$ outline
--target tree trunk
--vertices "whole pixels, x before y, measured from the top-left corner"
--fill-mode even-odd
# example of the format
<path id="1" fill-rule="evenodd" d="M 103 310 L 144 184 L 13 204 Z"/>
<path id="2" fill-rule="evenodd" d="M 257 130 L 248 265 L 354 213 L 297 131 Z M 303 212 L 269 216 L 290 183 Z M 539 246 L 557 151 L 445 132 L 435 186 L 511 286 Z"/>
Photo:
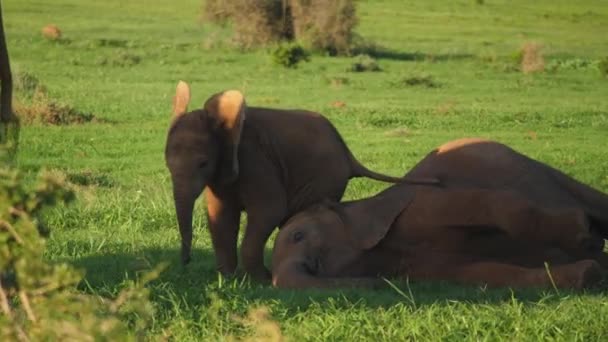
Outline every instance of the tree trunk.
<path id="1" fill-rule="evenodd" d="M 19 122 L 17 117 L 13 114 L 12 107 L 12 78 L 4 30 L 1 3 L 0 4 L 0 92 L 0 159 L 3 159 L 4 155 L 7 154 L 10 161 L 12 159 L 16 150 L 19 134 Z"/>

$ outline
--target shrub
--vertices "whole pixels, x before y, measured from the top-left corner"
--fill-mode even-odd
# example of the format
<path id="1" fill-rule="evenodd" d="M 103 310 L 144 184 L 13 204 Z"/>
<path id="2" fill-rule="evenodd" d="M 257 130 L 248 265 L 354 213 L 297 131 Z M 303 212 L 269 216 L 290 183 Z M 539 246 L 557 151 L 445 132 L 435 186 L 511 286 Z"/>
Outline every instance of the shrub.
<path id="1" fill-rule="evenodd" d="M 370 71 L 373 72 L 377 72 L 382 70 L 375 59 L 366 54 L 362 54 L 355 57 L 356 61 L 351 65 L 350 71 L 355 72 L 366 72 Z"/>
<path id="2" fill-rule="evenodd" d="M 215 0 L 207 0 L 204 5 L 203 18 L 214 23 L 224 24 L 228 21 L 232 21 L 234 32 L 234 39 L 237 44 L 244 48 L 249 48 L 259 46 L 263 46 L 273 42 L 292 39 L 289 34 L 292 24 L 289 19 L 284 8 L 282 0 L 235 0 L 231 1 Z"/>
<path id="3" fill-rule="evenodd" d="M 234 39 L 239 46 L 246 48 L 266 45 L 275 42 L 297 40 L 314 49 L 324 50 L 332 54 L 342 54 L 350 52 L 350 48 L 353 40 L 353 30 L 357 23 L 354 0 L 236 0 L 232 1 L 214 0 L 206 0 L 203 7 L 203 20 L 221 24 L 232 22 L 234 30 Z"/>
<path id="4" fill-rule="evenodd" d="M 354 37 L 353 30 L 358 23 L 354 1 L 350 0 L 290 0 L 293 18 L 294 34 L 300 40 L 309 43 L 311 48 L 326 51 L 331 55 L 351 53 L 350 52 Z"/>
<path id="5" fill-rule="evenodd" d="M 73 192 L 66 187 L 62 179 L 48 175 L 42 178 L 38 187 L 34 190 L 24 187 L 24 182 L 16 172 L 0 170 L 0 256 L 0 321 L 0 335 L 5 340 L 21 341 L 60 340 L 115 340 L 135 339 L 129 332 L 129 326 L 139 332 L 145 328 L 153 313 L 153 309 L 148 299 L 148 291 L 142 286 L 157 274 L 158 270 L 143 278 L 139 284 L 132 284 L 112 300 L 78 292 L 75 287 L 82 279 L 82 274 L 67 264 L 54 264 L 46 262 L 43 257 L 46 231 L 40 221 L 40 216 L 44 209 L 62 202 L 71 202 L 74 198 Z"/>
<path id="6" fill-rule="evenodd" d="M 272 57 L 275 64 L 281 65 L 288 68 L 296 68 L 299 62 L 304 61 L 309 61 L 310 54 L 301 46 L 299 44 L 292 43 L 288 44 L 282 44 L 272 51 Z"/>

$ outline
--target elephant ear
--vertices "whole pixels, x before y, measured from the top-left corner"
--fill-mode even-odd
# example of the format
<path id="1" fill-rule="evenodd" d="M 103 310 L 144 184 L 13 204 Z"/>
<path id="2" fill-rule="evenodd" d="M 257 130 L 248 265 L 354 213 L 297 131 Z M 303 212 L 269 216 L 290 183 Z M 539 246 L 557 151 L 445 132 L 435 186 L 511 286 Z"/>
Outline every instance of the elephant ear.
<path id="1" fill-rule="evenodd" d="M 238 150 L 243 127 L 243 123 L 245 119 L 246 105 L 244 97 L 241 92 L 234 90 L 230 90 L 214 95 L 208 99 L 204 106 L 215 129 L 222 141 L 221 160 L 221 164 L 219 168 L 218 176 L 223 183 L 232 183 L 237 177 L 239 173 Z"/>
<path id="2" fill-rule="evenodd" d="M 176 93 L 173 99 L 173 120 L 181 116 L 187 112 L 189 101 L 190 103 L 190 88 L 188 84 L 183 81 L 179 81 L 176 89 Z"/>
<path id="3" fill-rule="evenodd" d="M 401 184 L 392 186 L 373 197 L 346 203 L 339 208 L 338 213 L 344 224 L 346 231 L 350 236 L 355 245 L 362 250 L 370 249 L 377 245 L 386 235 L 397 218 L 409 205 L 415 197 L 416 187 L 405 184 Z"/>

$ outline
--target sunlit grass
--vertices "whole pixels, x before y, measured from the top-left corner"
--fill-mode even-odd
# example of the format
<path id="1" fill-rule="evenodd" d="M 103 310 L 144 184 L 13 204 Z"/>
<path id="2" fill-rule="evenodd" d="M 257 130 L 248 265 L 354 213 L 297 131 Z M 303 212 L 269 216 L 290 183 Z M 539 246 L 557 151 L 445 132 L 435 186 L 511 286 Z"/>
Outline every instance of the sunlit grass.
<path id="1" fill-rule="evenodd" d="M 83 291 L 113 295 L 130 278 L 164 260 L 171 265 L 151 287 L 157 313 L 149 337 L 167 337 L 177 340 L 221 339 L 250 333 L 233 317 L 245 315 L 249 308 L 265 305 L 291 340 L 542 340 L 602 340 L 608 325 L 608 297 L 601 291 L 582 293 L 535 291 L 488 290 L 440 284 L 396 283 L 397 289 L 369 291 L 283 291 L 240 278 L 224 279 L 218 276 L 201 204 L 197 205 L 193 261 L 185 270 L 178 262 L 179 237 L 171 197 L 171 186 L 162 156 L 174 87 L 180 78 L 192 83 L 193 106 L 199 105 L 212 93 L 228 88 L 243 89 L 250 105 L 317 110 L 330 117 L 357 157 L 371 169 L 395 175 L 403 174 L 435 146 L 452 138 L 478 136 L 500 140 L 531 156 L 548 163 L 603 191 L 608 191 L 608 84 L 595 67 L 565 68 L 528 75 L 519 72 L 513 56 L 527 40 L 542 43 L 547 66 L 554 60 L 579 59 L 594 62 L 608 54 L 608 5 L 601 1 L 486 1 L 482 6 L 473 1 L 359 1 L 360 33 L 388 52 L 376 58 L 383 72 L 348 72 L 355 59 L 316 56 L 293 71 L 274 66 L 265 49 L 243 53 L 230 49 L 225 29 L 198 25 L 199 0 L 161 1 L 5 0 L 3 6 L 9 47 L 14 68 L 34 75 L 46 86 L 49 96 L 107 121 L 59 127 L 29 126 L 23 129 L 18 165 L 32 175 L 44 167 L 64 172 L 78 188 L 78 203 L 49 212 L 46 219 L 53 232 L 47 246 L 47 258 L 72 263 L 88 271 Z M 358 179 L 351 182 L 344 198 L 359 198 L 371 195 L 387 186 L 383 183 Z M 40 29 L 51 22 L 61 28 L 65 41 L 50 42 L 41 37 Z M 429 79 L 440 86 L 434 87 L 403 84 L 407 79 Z"/>

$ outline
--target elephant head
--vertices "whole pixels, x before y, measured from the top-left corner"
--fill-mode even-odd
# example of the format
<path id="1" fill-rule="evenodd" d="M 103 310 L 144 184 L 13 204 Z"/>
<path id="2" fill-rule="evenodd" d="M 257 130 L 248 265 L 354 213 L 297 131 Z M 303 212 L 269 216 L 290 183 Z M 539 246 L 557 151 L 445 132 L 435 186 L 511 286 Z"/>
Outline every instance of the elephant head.
<path id="1" fill-rule="evenodd" d="M 415 190 L 409 185 L 400 184 L 393 186 L 373 197 L 356 201 L 340 203 L 324 203 L 297 214 L 287 221 L 276 238 L 272 257 L 273 273 L 273 285 L 279 287 L 326 287 L 344 284 L 351 285 L 357 282 L 343 277 L 341 282 L 338 278 L 346 276 L 344 270 L 355 263 L 367 251 L 375 247 L 386 236 L 395 220 L 413 199 Z"/>
<path id="2" fill-rule="evenodd" d="M 192 215 L 194 203 L 205 187 L 211 182 L 227 184 L 235 181 L 239 173 L 237 153 L 246 113 L 246 106 L 244 98 L 240 92 L 232 90 L 219 93 L 211 96 L 201 109 L 186 113 L 190 97 L 190 89 L 186 83 L 180 81 L 177 87 L 173 105 L 173 119 L 168 134 L 165 152 L 166 163 L 171 175 L 175 205 L 182 242 L 181 258 L 183 263 L 187 264 L 190 258 L 192 235 Z"/>

